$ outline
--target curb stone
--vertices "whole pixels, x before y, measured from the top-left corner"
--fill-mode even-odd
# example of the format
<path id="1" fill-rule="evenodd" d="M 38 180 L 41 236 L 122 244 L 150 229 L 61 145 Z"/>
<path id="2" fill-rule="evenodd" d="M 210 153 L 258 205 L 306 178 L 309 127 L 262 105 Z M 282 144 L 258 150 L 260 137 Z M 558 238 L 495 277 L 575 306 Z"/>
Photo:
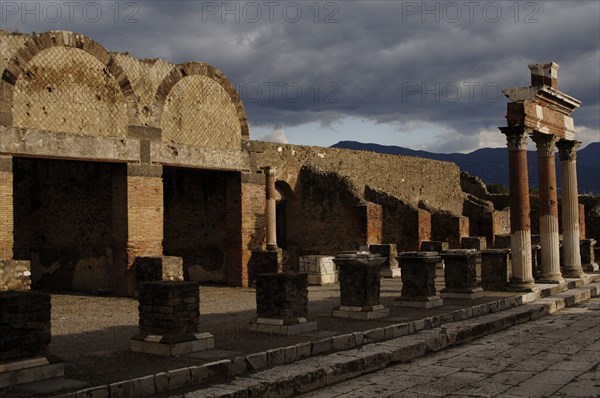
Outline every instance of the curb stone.
<path id="1" fill-rule="evenodd" d="M 467 308 L 422 319 L 361 332 L 355 332 L 271 350 L 250 354 L 244 357 L 221 360 L 201 365 L 183 368 L 85 389 L 61 395 L 55 398 L 135 398 L 148 396 L 151 386 L 149 378 L 154 378 L 154 391 L 150 394 L 156 394 L 208 383 L 216 383 L 233 376 L 242 375 L 246 372 L 276 366 L 277 370 L 287 366 L 298 366 L 304 361 L 316 360 L 317 364 L 333 352 L 347 353 L 346 344 L 338 344 L 345 339 L 357 349 L 383 344 L 400 338 L 422 336 L 416 339 L 425 345 L 426 351 L 413 347 L 416 353 L 422 353 L 410 359 L 415 358 L 435 349 L 429 347 L 444 347 L 469 341 L 476 337 L 468 339 L 465 334 L 472 333 L 480 338 L 489 327 L 488 334 L 516 324 L 509 324 L 497 318 L 495 326 L 478 323 L 476 318 L 506 312 L 519 323 L 538 318 L 596 296 L 600 295 L 600 274 L 592 274 L 578 279 L 574 279 L 538 291 L 505 298 Z M 216 397 L 239 396 L 240 390 L 232 387 L 238 384 L 225 384 L 215 388 L 226 395 L 214 395 Z M 435 334 L 435 332 L 448 335 L 448 346 L 439 340 L 423 343 L 425 334 Z M 251 364 L 258 358 L 266 358 L 256 369 Z M 241 358 L 249 365 L 244 372 L 239 362 Z M 409 358 L 402 353 L 393 353 L 392 358 Z M 526 313 L 510 313 L 506 311 L 524 308 Z M 202 389 L 202 397 L 210 395 L 212 387 L 208 389 Z M 248 396 L 250 390 L 254 391 L 258 387 L 254 385 L 241 395 Z M 464 324 L 468 325 L 471 321 L 472 328 L 461 329 L 459 325 Z M 278 350 L 284 350 L 284 355 L 273 353 Z M 311 382 L 301 387 L 304 393 L 304 388 L 314 384 Z M 582 288 L 580 287 L 591 282 L 596 284 Z M 254 375 L 271 371 L 267 369 L 254 374 Z M 187 372 L 189 377 L 178 377 Z M 454 327 L 460 328 L 453 335 Z M 328 384 L 323 384 L 313 388 L 319 388 Z M 135 388 L 141 383 L 145 386 Z"/>

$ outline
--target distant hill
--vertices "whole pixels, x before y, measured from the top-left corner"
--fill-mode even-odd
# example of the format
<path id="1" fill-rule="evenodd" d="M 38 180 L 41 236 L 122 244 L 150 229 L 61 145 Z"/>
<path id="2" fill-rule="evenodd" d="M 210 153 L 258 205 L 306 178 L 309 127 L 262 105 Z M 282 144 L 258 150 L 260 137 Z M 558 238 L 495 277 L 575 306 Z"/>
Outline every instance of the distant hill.
<path id="1" fill-rule="evenodd" d="M 380 153 L 398 155 L 413 156 L 456 163 L 462 171 L 479 177 L 487 184 L 501 184 L 508 187 L 507 148 L 482 148 L 466 154 L 457 153 L 443 154 L 411 149 L 395 146 L 390 146 L 352 141 L 341 141 L 331 147 L 376 152 Z M 600 194 L 600 142 L 595 142 L 578 151 L 577 158 L 578 186 L 580 193 L 593 193 Z M 528 151 L 529 178 L 531 186 L 537 187 L 538 181 L 536 151 Z M 557 175 L 560 191 L 560 183 L 559 160 L 557 154 Z"/>

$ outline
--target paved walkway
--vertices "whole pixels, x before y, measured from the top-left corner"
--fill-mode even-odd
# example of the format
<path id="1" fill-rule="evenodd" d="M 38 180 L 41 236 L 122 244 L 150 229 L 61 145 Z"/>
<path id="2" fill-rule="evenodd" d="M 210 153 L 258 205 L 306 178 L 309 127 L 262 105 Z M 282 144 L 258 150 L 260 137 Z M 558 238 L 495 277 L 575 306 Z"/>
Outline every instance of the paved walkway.
<path id="1" fill-rule="evenodd" d="M 343 397 L 347 398 L 356 397 L 504 397 L 600 397 L 600 298 L 594 298 L 577 306 L 564 309 L 554 314 L 490 335 L 466 345 L 441 351 L 407 363 L 394 366 L 303 395 L 304 398 Z"/>

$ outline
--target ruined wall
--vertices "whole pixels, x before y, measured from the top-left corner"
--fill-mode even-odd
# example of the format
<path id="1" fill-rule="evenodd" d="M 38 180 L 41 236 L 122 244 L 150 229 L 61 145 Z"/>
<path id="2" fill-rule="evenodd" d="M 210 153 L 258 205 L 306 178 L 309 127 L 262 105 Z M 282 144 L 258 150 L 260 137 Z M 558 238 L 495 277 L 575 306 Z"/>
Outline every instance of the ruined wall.
<path id="1" fill-rule="evenodd" d="M 239 218 L 234 215 L 240 213 L 239 200 L 229 181 L 231 179 L 239 181 L 233 173 L 216 172 L 164 167 L 163 172 L 165 211 L 164 223 L 165 227 L 164 244 L 164 254 L 183 257 L 186 280 L 199 281 L 227 282 L 226 270 L 231 260 L 228 255 L 231 249 L 237 249 L 233 243 L 235 235 L 239 235 Z M 238 206 L 228 205 L 233 200 L 237 200 Z"/>
<path id="2" fill-rule="evenodd" d="M 438 161 L 413 157 L 388 155 L 365 151 L 356 151 L 331 148 L 290 145 L 250 141 L 247 146 L 257 166 L 272 166 L 279 167 L 275 178 L 288 182 L 294 191 L 299 171 L 303 164 L 325 171 L 333 171 L 349 179 L 357 190 L 356 194 L 362 197 L 366 186 L 389 193 L 415 208 L 421 203 L 423 207 L 436 211 L 443 210 L 458 214 L 462 214 L 463 196 L 460 186 L 460 171 L 458 166 L 452 163 Z"/>
<path id="3" fill-rule="evenodd" d="M 111 283 L 109 272 L 113 261 L 112 238 L 112 165 L 95 163 L 15 158 L 14 165 L 15 259 L 31 260 L 31 278 L 33 288 L 51 287 L 58 289 L 70 289 L 88 291 L 109 290 Z"/>
<path id="4" fill-rule="evenodd" d="M 287 201 L 287 249 L 293 269 L 297 256 L 319 254 L 335 255 L 339 251 L 354 250 L 367 243 L 395 243 L 399 250 L 417 250 L 424 236 L 430 237 L 430 223 L 420 216 L 418 207 L 424 207 L 429 211 L 443 211 L 453 215 L 461 215 L 464 197 L 459 184 L 460 176 L 458 166 L 448 163 L 417 158 L 386 155 L 366 152 L 250 141 L 247 146 L 250 152 L 251 170 L 257 170 L 261 167 L 273 165 L 276 169 L 276 180 L 286 182 L 293 193 L 293 199 Z M 259 218 L 253 218 L 258 226 L 264 228 L 264 221 Z M 264 186 L 254 193 L 264 198 Z"/>

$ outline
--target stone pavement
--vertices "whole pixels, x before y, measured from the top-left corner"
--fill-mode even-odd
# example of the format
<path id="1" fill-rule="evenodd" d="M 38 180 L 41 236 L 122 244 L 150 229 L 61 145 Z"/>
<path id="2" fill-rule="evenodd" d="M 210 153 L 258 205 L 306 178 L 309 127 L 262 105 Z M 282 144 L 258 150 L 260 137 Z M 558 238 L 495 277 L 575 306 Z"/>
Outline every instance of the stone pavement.
<path id="1" fill-rule="evenodd" d="M 594 298 L 580 305 L 562 310 L 552 315 L 493 334 L 471 343 L 432 354 L 405 364 L 400 364 L 313 392 L 302 395 L 303 398 L 315 398 L 336 397 L 344 398 L 365 397 L 494 397 L 600 397 L 600 298 Z"/>
<path id="2" fill-rule="evenodd" d="M 375 321 L 352 321 L 331 317 L 331 309 L 339 303 L 339 289 L 335 286 L 309 289 L 309 313 L 317 315 L 320 329 L 317 333 L 290 337 L 261 336 L 245 333 L 226 334 L 218 328 L 233 321 L 243 327 L 255 312 L 253 289 L 204 288 L 201 298 L 205 305 L 202 317 L 203 329 L 213 332 L 219 349 L 172 358 L 157 358 L 149 354 L 131 353 L 128 349 L 129 338 L 137 331 L 137 303 L 129 299 L 70 296 L 53 296 L 51 350 L 66 360 L 66 378 L 55 382 L 42 382 L 1 390 L 0 394 L 18 398 L 60 395 L 64 398 L 121 398 L 144 397 L 153 394 L 175 395 L 196 390 L 196 396 L 292 396 L 383 368 L 390 364 L 409 361 L 434 351 L 464 343 L 514 325 L 536 319 L 561 309 L 600 295 L 599 275 L 591 274 L 584 278 L 571 280 L 561 285 L 540 285 L 541 291 L 534 293 L 489 292 L 489 296 L 474 300 L 450 300 L 441 307 L 428 310 L 416 309 L 394 309 L 388 318 Z M 387 305 L 398 296 L 397 281 L 383 282 L 382 301 Z"/>
<path id="3" fill-rule="evenodd" d="M 351 384 L 347 380 L 382 369 L 395 364 L 413 361 L 430 353 L 472 342 L 477 343 L 477 339 L 554 313 L 566 307 L 578 304 L 600 295 L 600 284 L 591 284 L 560 293 L 556 293 L 520 306 L 461 320 L 437 323 L 432 317 L 429 326 L 407 335 L 402 333 L 402 324 L 385 329 L 385 334 L 358 334 L 364 341 L 362 345 L 325 355 L 317 355 L 291 363 L 255 371 L 217 382 L 202 388 L 194 387 L 163 393 L 160 397 L 206 398 L 211 397 L 286 397 L 295 396 L 342 382 L 344 387 Z M 437 395 L 445 395 L 447 388 L 459 389 L 483 379 L 488 372 L 500 372 L 503 368 L 495 362 L 503 363 L 503 352 L 492 352 L 489 357 L 488 368 L 481 369 L 479 378 L 452 381 L 444 376 L 461 371 L 460 365 L 468 369 L 475 361 L 471 359 L 455 362 L 454 367 L 438 365 L 425 369 L 414 362 L 407 369 L 422 373 L 408 378 L 409 383 L 403 384 L 404 377 L 387 377 L 399 382 L 396 388 L 400 396 L 432 396 L 425 394 L 400 390 L 422 384 L 424 389 L 435 383 L 441 384 L 449 383 L 450 387 L 438 385 Z M 536 364 L 530 365 L 526 358 L 534 357 L 544 350 L 533 342 L 515 349 L 507 342 L 503 349 L 514 356 L 512 362 L 528 369 Z M 552 349 L 568 351 L 572 344 L 567 344 L 567 349 L 554 340 Z M 376 388 L 369 395 L 363 390 L 356 396 L 374 396 Z M 540 335 L 552 332 L 541 328 L 535 334 Z M 563 324 L 555 328 L 563 333 Z M 392 337 L 398 330 L 400 337 Z M 516 331 L 524 332 L 523 326 Z M 576 330 L 580 332 L 581 328 L 578 324 Z M 388 332 L 392 338 L 385 338 Z M 599 343 L 595 340 L 589 344 Z M 594 326 L 588 323 L 587 328 Z M 466 373 L 477 373 L 470 370 Z"/>

